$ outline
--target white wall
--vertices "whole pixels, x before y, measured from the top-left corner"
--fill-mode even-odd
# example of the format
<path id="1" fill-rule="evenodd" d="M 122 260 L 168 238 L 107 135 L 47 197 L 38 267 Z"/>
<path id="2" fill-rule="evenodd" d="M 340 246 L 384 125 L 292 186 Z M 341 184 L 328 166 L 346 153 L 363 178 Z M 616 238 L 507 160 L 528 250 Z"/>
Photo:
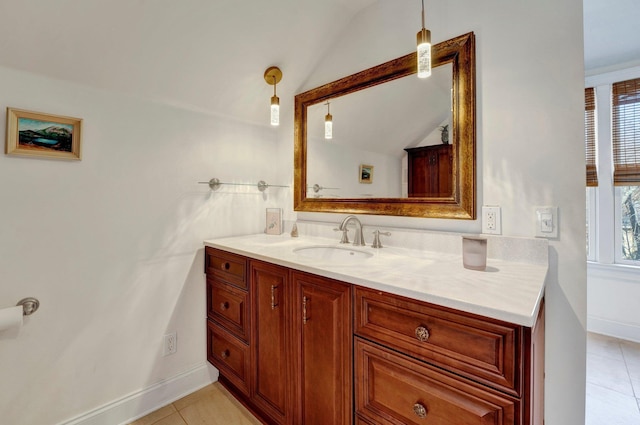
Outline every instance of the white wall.
<path id="1" fill-rule="evenodd" d="M 278 189 L 270 188 L 264 195 L 253 188 L 223 186 L 216 194 L 197 182 L 217 177 L 224 181 L 278 183 L 272 166 L 277 157 L 277 135 L 271 128 L 246 125 L 223 118 L 198 114 L 6 69 L 0 68 L 0 109 L 11 107 L 84 118 L 83 157 L 80 162 L 0 156 L 0 307 L 9 307 L 25 296 L 38 297 L 41 309 L 29 318 L 18 338 L 0 334 L 0 406 L 2 424 L 33 425 L 58 423 L 182 373 L 205 362 L 205 307 L 202 242 L 206 238 L 263 231 L 265 207 L 280 206 Z M 160 356 L 163 334 L 177 331 L 179 352 L 169 357 Z M 2 119 L 0 135 L 6 130 Z"/>
<path id="2" fill-rule="evenodd" d="M 402 162 L 400 157 L 355 148 L 322 139 L 308 143 L 308 157 L 313 159 L 312 166 L 308 166 L 308 180 L 310 185 L 317 184 L 329 188 L 337 188 L 319 191 L 317 195 L 332 198 L 367 197 L 399 197 L 402 189 Z M 374 165 L 372 183 L 359 183 L 359 168 L 361 164 Z"/>
<path id="3" fill-rule="evenodd" d="M 640 316 L 638 312 L 638 306 L 640 302 L 640 274 L 636 268 L 596 263 L 588 263 L 588 330 L 594 332 L 634 341 L 640 342 Z"/>
<path id="4" fill-rule="evenodd" d="M 586 298 L 584 155 L 583 136 L 583 51 L 582 4 L 581 0 L 523 2 L 461 0 L 457 2 L 428 2 L 427 23 L 435 43 L 470 31 L 475 32 L 477 45 L 477 66 L 478 204 L 501 205 L 503 234 L 511 236 L 533 236 L 534 208 L 540 205 L 558 205 L 560 218 L 559 238 L 550 242 L 550 264 L 546 293 L 547 312 L 546 351 L 546 425 L 584 425 Z M 415 36 L 420 24 L 418 3 L 384 0 L 368 9 L 355 20 L 299 92 L 408 53 L 414 49 Z M 361 219 L 366 224 L 468 232 L 480 232 L 480 221 L 462 221 L 410 218 L 366 216 Z M 292 130 L 289 122 L 281 133 L 281 158 L 290 170 Z M 297 213 L 298 218 L 338 223 L 342 216 L 315 213 Z"/>

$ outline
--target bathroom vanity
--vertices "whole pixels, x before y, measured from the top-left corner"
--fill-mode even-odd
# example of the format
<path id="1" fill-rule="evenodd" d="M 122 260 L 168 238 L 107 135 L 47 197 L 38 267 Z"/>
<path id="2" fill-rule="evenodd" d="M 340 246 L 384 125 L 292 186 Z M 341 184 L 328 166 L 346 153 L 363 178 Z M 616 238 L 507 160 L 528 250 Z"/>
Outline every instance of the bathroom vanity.
<path id="1" fill-rule="evenodd" d="M 207 278 L 207 358 L 220 372 L 219 381 L 266 424 L 421 424 L 440 425 L 495 424 L 542 425 L 543 416 L 544 344 L 544 282 L 547 270 L 546 259 L 534 263 L 489 258 L 486 273 L 463 269 L 460 254 L 393 248 L 352 247 L 326 238 L 255 235 L 205 241 L 205 270 Z M 498 254 L 514 250 L 508 246 L 493 251 Z M 547 247 L 538 243 L 539 250 Z"/>

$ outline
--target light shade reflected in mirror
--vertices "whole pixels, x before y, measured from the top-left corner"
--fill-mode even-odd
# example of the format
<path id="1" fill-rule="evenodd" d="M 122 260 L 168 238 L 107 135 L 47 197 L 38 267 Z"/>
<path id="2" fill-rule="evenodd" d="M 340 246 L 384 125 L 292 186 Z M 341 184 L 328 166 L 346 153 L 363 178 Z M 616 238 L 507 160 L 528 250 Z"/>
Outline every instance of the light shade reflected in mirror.
<path id="1" fill-rule="evenodd" d="M 475 49 L 473 32 L 433 45 L 433 75 L 425 80 L 415 78 L 416 53 L 410 54 L 295 96 L 294 177 L 294 210 L 299 211 L 373 214 L 466 219 L 475 219 Z M 330 102 L 333 125 L 333 139 L 324 139 L 324 122 L 327 111 L 326 102 Z"/>

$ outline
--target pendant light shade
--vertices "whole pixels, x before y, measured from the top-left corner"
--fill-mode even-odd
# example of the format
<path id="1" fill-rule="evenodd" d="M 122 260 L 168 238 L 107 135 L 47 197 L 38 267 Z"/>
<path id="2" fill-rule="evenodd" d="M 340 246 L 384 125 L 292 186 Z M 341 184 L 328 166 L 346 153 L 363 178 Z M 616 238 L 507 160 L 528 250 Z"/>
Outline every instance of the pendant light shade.
<path id="1" fill-rule="evenodd" d="M 280 125 L 279 124 L 279 98 L 274 94 L 275 95 L 271 97 L 270 116 L 270 121 L 271 125 L 276 126 Z"/>
<path id="2" fill-rule="evenodd" d="M 270 122 L 272 126 L 279 126 L 279 99 L 276 93 L 276 87 L 277 83 L 281 81 L 282 77 L 282 71 L 277 67 L 269 67 L 264 74 L 264 78 L 267 83 L 274 86 L 274 93 L 271 98 L 270 115 Z"/>
<path id="3" fill-rule="evenodd" d="M 422 0 L 422 28 L 417 34 L 417 76 L 420 78 L 428 78 L 431 74 L 431 32 L 425 28 L 424 0 Z"/>
<path id="4" fill-rule="evenodd" d="M 329 102 L 326 103 L 327 107 L 327 113 L 325 117 L 325 139 L 332 139 L 332 116 L 330 113 L 330 106 Z"/>

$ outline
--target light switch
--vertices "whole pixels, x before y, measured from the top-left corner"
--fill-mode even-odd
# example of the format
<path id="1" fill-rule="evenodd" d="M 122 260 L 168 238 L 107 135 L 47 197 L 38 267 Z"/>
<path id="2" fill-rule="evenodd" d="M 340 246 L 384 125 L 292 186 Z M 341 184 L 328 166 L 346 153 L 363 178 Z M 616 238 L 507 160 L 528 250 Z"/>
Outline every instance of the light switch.
<path id="1" fill-rule="evenodd" d="M 544 212 L 540 214 L 540 231 L 543 233 L 551 233 L 553 230 L 553 217 L 552 213 Z"/>
<path id="2" fill-rule="evenodd" d="M 558 236 L 558 207 L 536 207 L 536 224 L 535 235 L 536 237 L 555 238 Z"/>

